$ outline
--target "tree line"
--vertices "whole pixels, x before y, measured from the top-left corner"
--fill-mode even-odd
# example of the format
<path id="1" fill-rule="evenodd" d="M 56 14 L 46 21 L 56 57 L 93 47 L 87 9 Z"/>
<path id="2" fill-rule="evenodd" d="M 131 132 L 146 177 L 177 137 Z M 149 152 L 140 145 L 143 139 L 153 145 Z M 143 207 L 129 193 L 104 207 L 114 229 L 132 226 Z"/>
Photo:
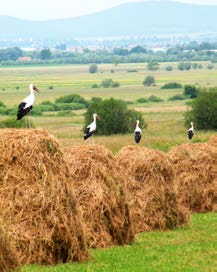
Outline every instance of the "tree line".
<path id="1" fill-rule="evenodd" d="M 217 52 L 214 50 L 217 49 L 217 44 L 204 43 L 200 44 L 195 43 L 191 43 L 188 45 L 180 45 L 163 50 L 157 51 L 146 49 L 141 46 L 136 46 L 130 49 L 120 48 L 115 48 L 111 51 L 105 50 L 96 50 L 92 51 L 88 49 L 84 49 L 82 53 L 61 50 L 57 49 L 53 51 L 47 48 L 40 50 L 28 51 L 24 51 L 17 47 L 4 49 L 0 49 L 0 61 L 1 65 L 30 64 L 41 64 L 46 63 L 53 64 L 69 64 L 112 63 L 116 64 L 120 63 L 157 62 L 173 62 L 178 61 L 182 62 L 193 61 L 206 61 L 217 62 Z M 31 60 L 22 62 L 17 59 L 23 56 L 27 56 L 31 58 Z"/>

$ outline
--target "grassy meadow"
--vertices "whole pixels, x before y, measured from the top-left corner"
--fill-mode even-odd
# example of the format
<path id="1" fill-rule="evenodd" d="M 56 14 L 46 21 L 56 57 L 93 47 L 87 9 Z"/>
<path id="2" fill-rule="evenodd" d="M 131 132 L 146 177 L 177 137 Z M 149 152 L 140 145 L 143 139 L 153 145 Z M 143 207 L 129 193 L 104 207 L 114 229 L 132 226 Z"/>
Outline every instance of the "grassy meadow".
<path id="1" fill-rule="evenodd" d="M 168 101 L 168 98 L 177 94 L 182 94 L 183 89 L 159 89 L 163 84 L 174 81 L 183 84 L 195 84 L 203 88 L 207 88 L 217 86 L 217 64 L 214 70 L 207 70 L 208 62 L 201 62 L 204 69 L 198 70 L 181 71 L 177 70 L 177 63 L 160 63 L 160 70 L 153 72 L 147 71 L 147 65 L 143 63 L 129 64 L 104 64 L 98 65 L 98 73 L 94 74 L 89 73 L 89 65 L 68 65 L 32 67 L 0 68 L 0 100 L 8 107 L 19 104 L 21 100 L 29 94 L 28 84 L 32 82 L 40 88 L 41 92 L 36 95 L 35 107 L 37 107 L 37 103 L 48 100 L 54 103 L 55 99 L 63 95 L 74 94 L 79 94 L 89 101 L 94 95 L 104 99 L 112 97 L 123 100 L 133 102 L 129 107 L 142 112 L 149 127 L 143 133 L 143 137 L 140 145 L 167 151 L 170 147 L 187 141 L 183 114 L 187 108 L 186 104 L 187 100 L 177 101 Z M 51 112 L 39 117 L 32 117 L 36 127 L 46 129 L 51 133 L 58 137 L 63 147 L 80 144 L 84 144 L 82 129 L 84 121 L 84 110 L 79 110 L 72 116 L 58 117 L 56 113 Z M 133 135 L 95 136 L 95 143 L 104 145 L 113 151 L 114 153 L 124 146 L 134 144 Z M 101 80 L 110 78 L 120 83 L 120 87 L 116 88 L 91 88 L 94 83 L 100 84 Z M 140 104 L 135 101 L 140 97 L 149 98 L 152 94 L 164 100 L 163 102 L 155 103 L 153 102 Z M 201 131 L 196 133 L 193 141 L 206 141 L 214 132 Z M 156 80 L 156 86 L 144 87 L 141 83 L 147 75 L 153 75 Z M 165 71 L 165 67 L 169 65 L 173 66 L 173 71 Z M 7 117 L 0 116 L 0 121 Z M 49 89 L 50 85 L 54 89 Z"/>
<path id="2" fill-rule="evenodd" d="M 193 214 L 191 217 L 191 221 L 190 225 L 176 230 L 163 232 L 154 232 L 142 233 L 136 236 L 136 242 L 131 245 L 112 247 L 108 249 L 89 250 L 93 259 L 83 264 L 61 264 L 54 267 L 33 265 L 23 267 L 19 272 L 69 272 L 73 271 L 86 272 L 100 272 L 105 271 L 112 272 L 116 271 L 131 272 L 133 271 L 138 272 L 146 271 L 150 272 L 159 271 L 164 271 L 169 272 L 176 271 L 201 272 L 208 271 L 212 272 L 216 271 L 217 263 L 217 231 L 217 213 L 209 213 L 205 214 Z"/>
<path id="3" fill-rule="evenodd" d="M 40 93 L 36 94 L 35 107 L 44 100 L 53 102 L 60 96 L 71 94 L 79 94 L 89 101 L 94 95 L 103 99 L 112 97 L 132 102 L 129 107 L 141 112 L 148 126 L 143 132 L 142 140 L 138 145 L 162 150 L 166 152 L 173 146 L 188 142 L 183 115 L 187 109 L 186 103 L 189 100 L 175 101 L 168 101 L 169 97 L 183 93 L 183 89 L 160 89 L 162 85 L 169 82 L 177 82 L 183 84 L 193 84 L 206 88 L 217 86 L 217 63 L 212 71 L 207 69 L 208 62 L 202 62 L 203 70 L 177 71 L 177 63 L 160 63 L 160 70 L 155 72 L 147 71 L 147 65 L 142 63 L 109 65 L 104 64 L 98 65 L 98 73 L 90 74 L 88 70 L 89 65 L 68 65 L 33 67 L 0 68 L 0 100 L 8 107 L 19 104 L 29 93 L 29 83 L 33 82 L 40 89 Z M 94 259 L 82 264 L 67 264 L 54 267 L 33 265 L 22 267 L 20 272 L 44 272 L 53 271 L 57 272 L 82 271 L 192 271 L 217 271 L 217 238 L 216 234 L 217 224 L 217 214 L 212 212 L 207 214 L 192 214 L 190 226 L 171 231 L 142 233 L 137 235 L 135 243 L 127 246 L 105 249 L 89 250 Z M 77 110 L 70 116 L 59 116 L 54 112 L 49 112 L 41 116 L 32 117 L 35 127 L 47 130 L 59 139 L 62 148 L 74 145 L 83 145 L 90 144 L 89 140 L 83 141 L 84 110 Z M 114 153 L 118 152 L 123 146 L 134 145 L 134 138 L 132 134 L 124 135 L 100 136 L 94 135 L 95 142 L 108 148 Z M 101 80 L 111 78 L 121 84 L 119 88 L 92 88 L 92 83 L 100 84 Z M 196 131 L 192 142 L 206 142 L 215 131 Z M 146 98 L 153 95 L 165 100 L 158 103 L 137 103 L 136 100 L 141 97 Z M 147 75 L 153 75 L 156 80 L 156 86 L 144 87 L 141 83 Z M 165 66 L 173 65 L 173 71 L 165 71 Z M 0 115 L 0 122 L 8 117 Z M 136 72 L 129 72 L 129 70 L 136 70 Z M 53 85 L 53 89 L 48 88 Z"/>

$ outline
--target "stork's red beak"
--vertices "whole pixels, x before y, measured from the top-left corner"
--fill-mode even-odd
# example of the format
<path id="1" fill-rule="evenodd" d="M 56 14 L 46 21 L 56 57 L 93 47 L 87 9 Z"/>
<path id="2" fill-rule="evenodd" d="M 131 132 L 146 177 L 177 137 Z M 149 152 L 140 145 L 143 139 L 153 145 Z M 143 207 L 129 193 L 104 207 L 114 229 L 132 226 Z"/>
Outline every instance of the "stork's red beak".
<path id="1" fill-rule="evenodd" d="M 98 120 L 102 120 L 101 119 L 97 114 L 96 117 Z"/>

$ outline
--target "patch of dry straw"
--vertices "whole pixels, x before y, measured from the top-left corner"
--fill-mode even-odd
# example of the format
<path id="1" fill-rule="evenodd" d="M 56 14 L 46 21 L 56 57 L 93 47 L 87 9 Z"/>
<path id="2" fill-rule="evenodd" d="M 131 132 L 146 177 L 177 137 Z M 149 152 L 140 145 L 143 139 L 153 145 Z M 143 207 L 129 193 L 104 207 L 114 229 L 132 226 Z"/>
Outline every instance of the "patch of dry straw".
<path id="1" fill-rule="evenodd" d="M 181 201 L 185 207 L 189 208 L 192 212 L 198 212 L 217 211 L 217 149 L 207 144 L 203 143 L 195 143 L 193 144 L 186 144 L 170 149 L 169 155 L 173 162 L 177 178 L 177 186 L 178 196 Z"/>
<path id="2" fill-rule="evenodd" d="M 39 263 L 40 264 L 55 264 L 61 262 L 67 262 L 77 260 L 79 261 L 87 259 L 86 245 L 83 232 L 83 225 L 75 197 L 68 166 L 59 147 L 58 142 L 44 130 L 30 130 L 1 129 L 0 134 L 0 216 L 2 221 L 7 222 L 8 226 L 7 232 L 10 234 L 10 239 L 16 247 L 16 253 L 21 264 Z"/>
<path id="3" fill-rule="evenodd" d="M 86 228 L 85 232 L 87 236 L 88 243 L 90 247 L 104 247 L 116 244 L 123 244 L 131 242 L 134 240 L 134 234 L 131 223 L 129 211 L 129 206 L 126 200 L 125 190 L 124 189 L 120 177 L 114 172 L 114 158 L 110 151 L 103 147 L 98 145 L 87 145 L 83 146 L 79 146 L 66 149 L 65 154 L 70 165 L 74 182 L 71 186 L 75 187 L 76 196 L 81 206 L 83 212 L 83 216 L 86 224 Z"/>
<path id="4" fill-rule="evenodd" d="M 217 135 L 215 135 L 211 137 L 208 142 L 209 145 L 215 148 L 217 148 Z"/>
<path id="5" fill-rule="evenodd" d="M 16 254 L 15 248 L 11 241 L 8 232 L 7 234 L 7 229 L 8 229 L 4 222 L 0 219 L 0 271 L 2 272 L 6 272 L 11 271 L 17 267 L 19 266 L 19 262 L 18 257 Z"/>
<path id="6" fill-rule="evenodd" d="M 167 155 L 162 152 L 142 147 L 136 147 L 130 146 L 124 148 L 117 153 L 116 158 L 116 162 L 120 172 L 124 179 L 130 199 L 130 205 L 132 218 L 135 228 L 136 233 L 153 229 L 162 229 L 160 230 L 176 227 L 187 222 L 189 218 L 189 212 L 185 209 L 177 202 L 177 198 L 174 187 L 174 181 L 175 177 L 172 163 L 171 162 Z"/>

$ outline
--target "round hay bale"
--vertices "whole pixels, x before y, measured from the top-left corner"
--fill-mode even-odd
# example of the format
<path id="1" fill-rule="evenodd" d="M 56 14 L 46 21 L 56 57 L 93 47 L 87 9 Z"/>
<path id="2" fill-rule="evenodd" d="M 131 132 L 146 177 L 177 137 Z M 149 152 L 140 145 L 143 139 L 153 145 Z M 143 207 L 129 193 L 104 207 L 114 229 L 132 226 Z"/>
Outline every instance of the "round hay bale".
<path id="1" fill-rule="evenodd" d="M 8 221 L 10 237 L 16 247 L 16 251 L 21 264 L 39 263 L 40 264 L 55 264 L 60 262 L 79 261 L 87 259 L 86 244 L 83 231 L 83 225 L 71 182 L 71 178 L 68 166 L 59 147 L 59 145 L 55 138 L 43 130 L 29 130 L 1 129 L 0 135 L 0 219 Z"/>
<path id="2" fill-rule="evenodd" d="M 86 226 L 85 234 L 86 232 L 89 247 L 104 247 L 116 244 L 123 244 L 131 242 L 134 240 L 134 234 L 131 223 L 129 212 L 129 207 L 126 201 L 125 191 L 120 178 L 114 171 L 114 158 L 110 151 L 103 147 L 98 145 L 86 145 L 84 146 L 78 146 L 66 149 L 65 154 L 71 167 L 71 172 L 73 176 L 74 184 L 71 185 L 75 188 L 76 195 L 82 210 Z"/>
<path id="3" fill-rule="evenodd" d="M 7 228 L 8 229 L 4 222 L 0 219 L 0 271 L 3 272 L 8 272 L 13 270 L 19 266 L 18 256 L 16 254 L 15 247 L 13 246 L 11 241 L 7 232 Z"/>
<path id="4" fill-rule="evenodd" d="M 178 196 L 183 205 L 189 209 L 194 212 L 204 212 L 217 210 L 217 205 L 216 207 L 217 199 L 217 149 L 207 144 L 203 143 L 195 143 L 193 144 L 184 144 L 180 146 L 175 147 L 170 150 L 169 155 L 173 162 L 177 178 L 177 186 Z"/>
<path id="5" fill-rule="evenodd" d="M 187 222 L 189 215 L 188 211 L 182 207 L 177 202 L 176 194 L 174 190 L 174 172 L 172 164 L 167 155 L 162 152 L 142 147 L 136 147 L 130 146 L 122 149 L 116 155 L 116 162 L 120 172 L 124 178 L 129 196 L 131 201 L 130 202 L 131 213 L 136 233 L 156 229 L 160 229 L 162 230 L 179 226 L 179 225 Z"/>

